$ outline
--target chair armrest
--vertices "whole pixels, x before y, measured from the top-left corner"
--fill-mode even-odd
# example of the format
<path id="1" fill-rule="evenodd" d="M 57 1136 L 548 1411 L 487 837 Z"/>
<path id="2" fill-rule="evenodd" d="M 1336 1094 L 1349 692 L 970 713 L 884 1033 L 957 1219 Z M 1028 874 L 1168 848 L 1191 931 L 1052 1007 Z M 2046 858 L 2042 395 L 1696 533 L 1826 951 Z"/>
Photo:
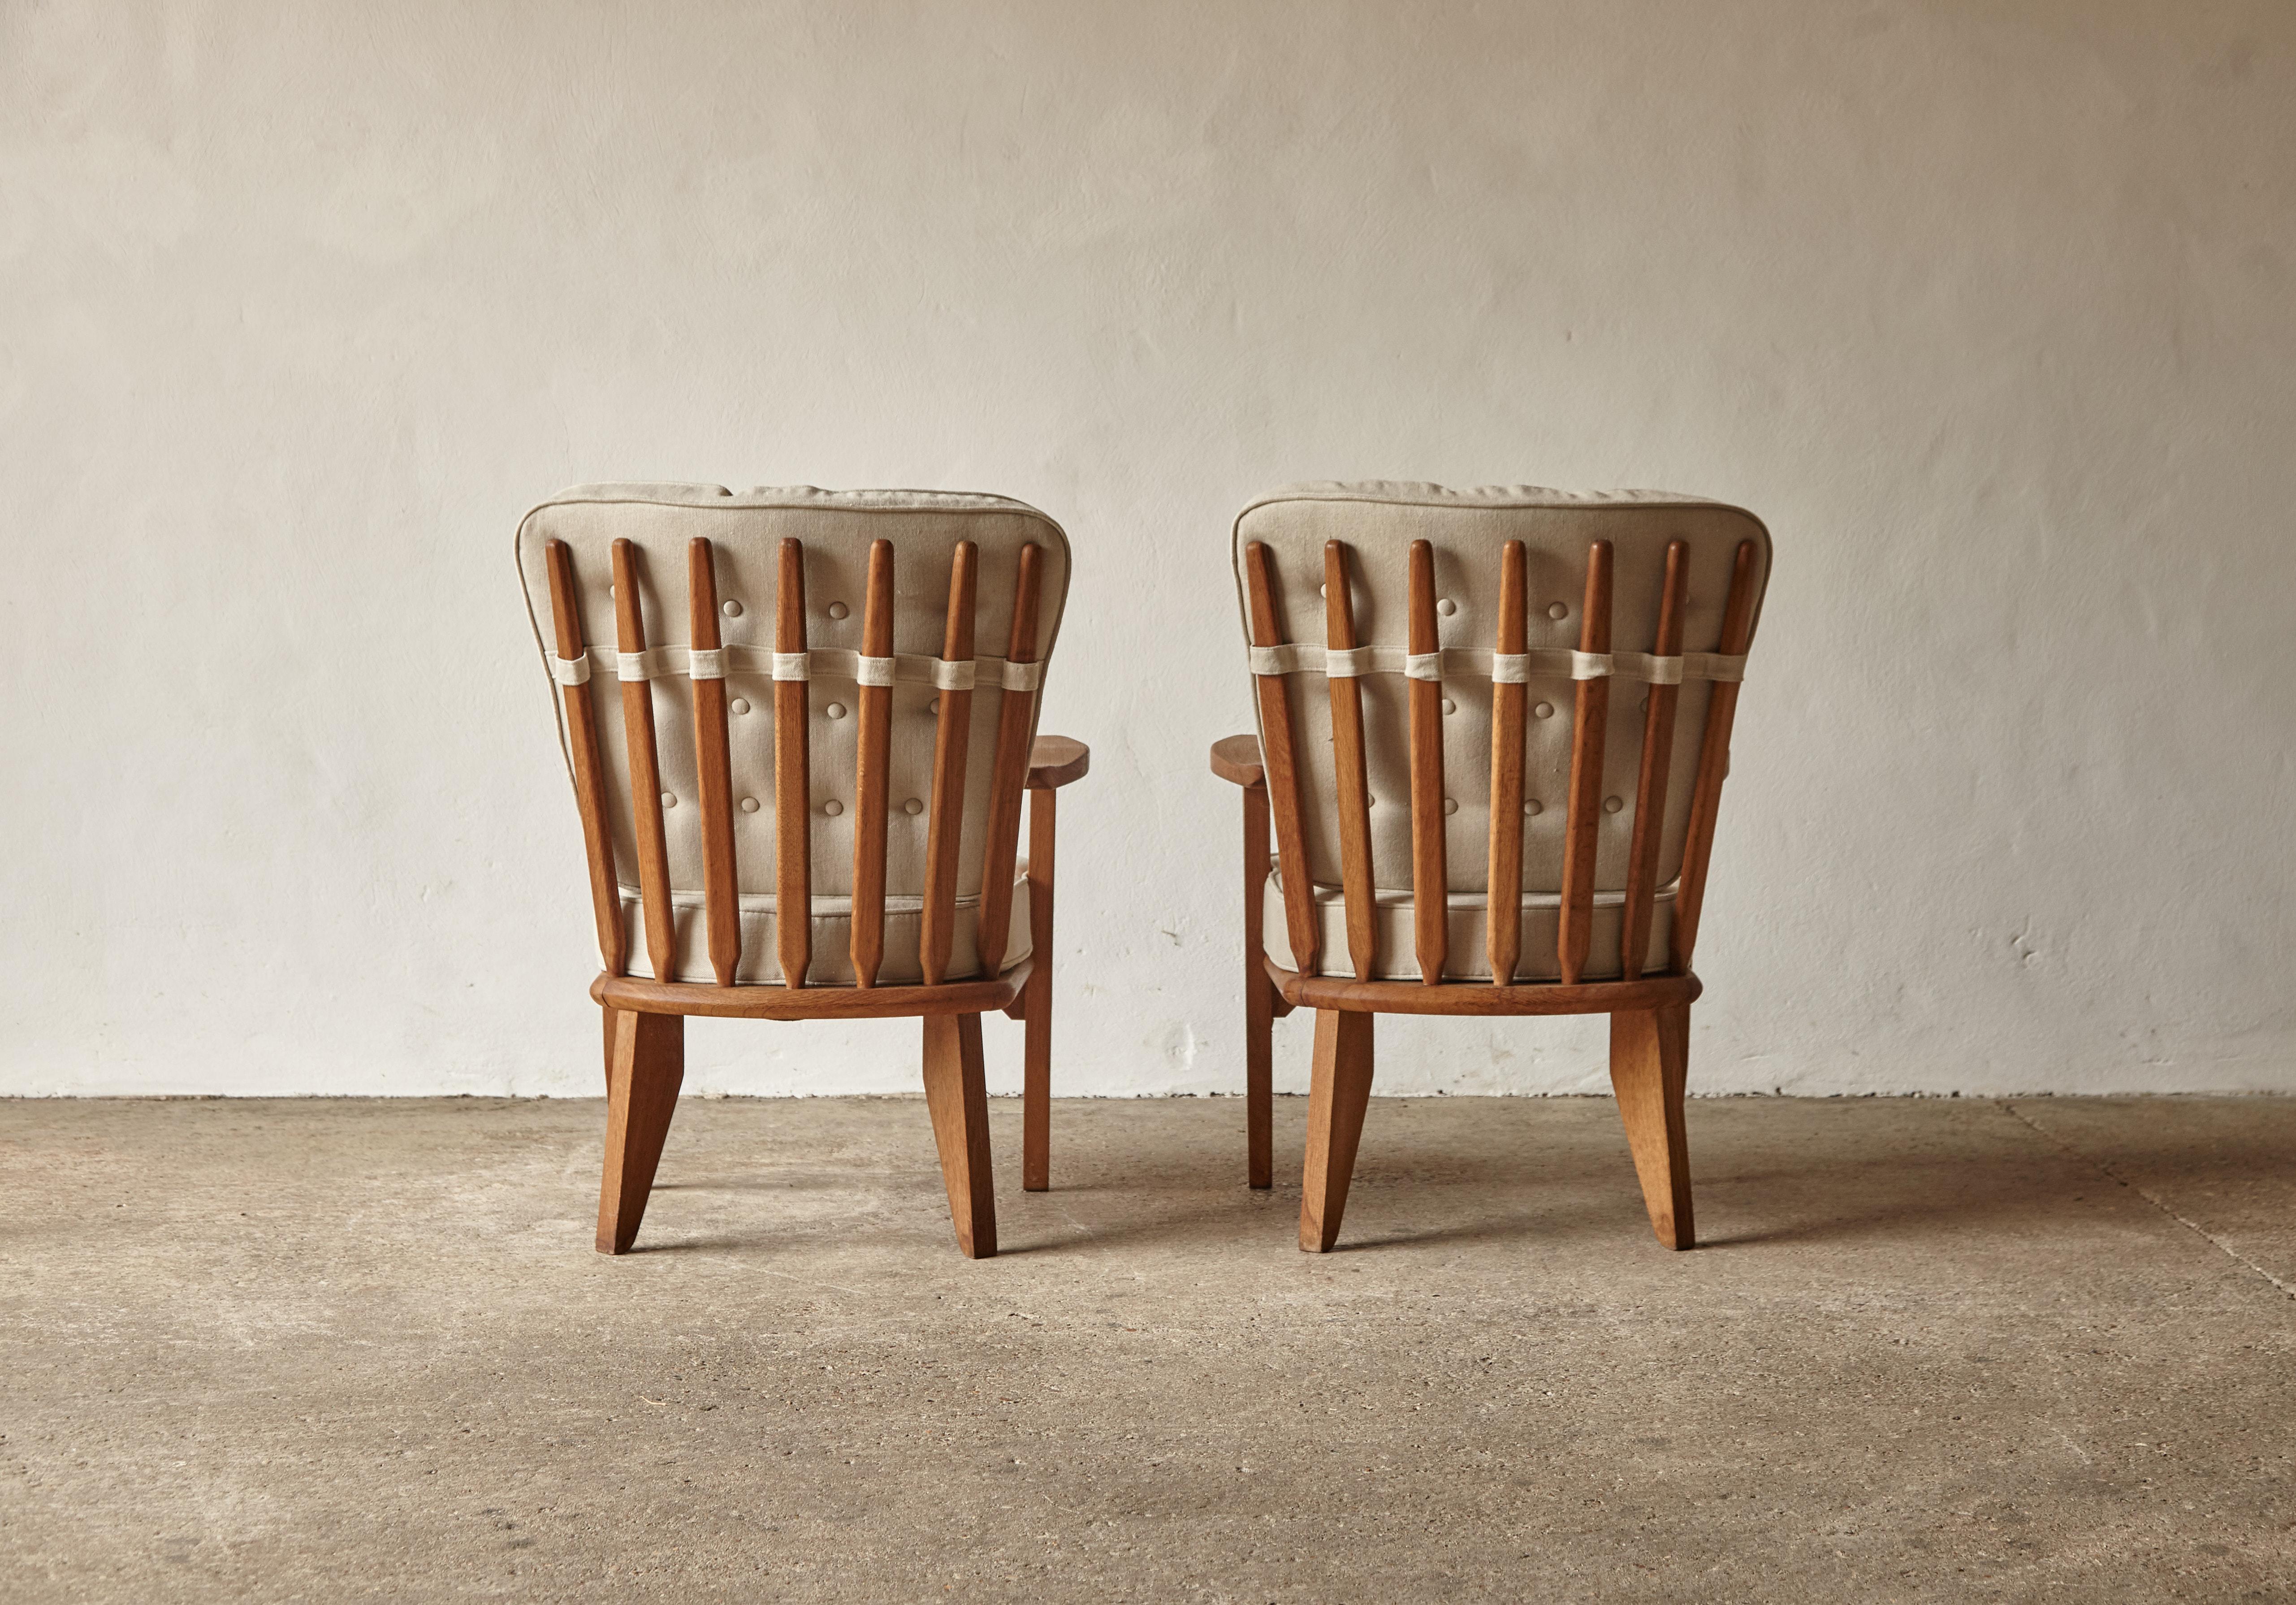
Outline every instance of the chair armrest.
<path id="1" fill-rule="evenodd" d="M 1223 738 L 1210 748 L 1210 769 L 1220 778 L 1246 788 L 1264 783 L 1264 775 L 1258 738 L 1247 733 Z"/>
<path id="2" fill-rule="evenodd" d="M 1039 736 L 1032 745 L 1027 785 L 1029 790 L 1055 790 L 1084 776 L 1089 769 L 1089 749 L 1083 742 L 1060 735 Z"/>

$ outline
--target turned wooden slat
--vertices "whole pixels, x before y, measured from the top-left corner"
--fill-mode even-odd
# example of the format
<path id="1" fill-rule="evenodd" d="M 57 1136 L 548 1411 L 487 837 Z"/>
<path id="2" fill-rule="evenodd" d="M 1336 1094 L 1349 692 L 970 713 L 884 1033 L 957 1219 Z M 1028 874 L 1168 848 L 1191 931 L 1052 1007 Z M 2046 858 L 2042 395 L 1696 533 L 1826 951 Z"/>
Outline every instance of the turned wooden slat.
<path id="1" fill-rule="evenodd" d="M 1343 901 L 1350 959 L 1357 979 L 1372 979 L 1376 961 L 1377 923 L 1369 815 L 1369 797 L 1360 678 L 1333 674 L 1327 678 L 1337 779 L 1338 831 L 1341 857 Z M 1345 544 L 1333 540 L 1325 545 L 1326 643 L 1331 649 L 1353 649 L 1357 644 Z"/>
<path id="2" fill-rule="evenodd" d="M 1447 872 L 1446 855 L 1440 680 L 1408 680 L 1408 718 L 1412 865 L 1415 951 L 1424 985 L 1439 985 L 1447 954 Z M 1412 544 L 1409 553 L 1407 612 L 1408 651 L 1414 656 L 1439 651 L 1431 544 L 1422 539 Z"/>
<path id="3" fill-rule="evenodd" d="M 1297 754 L 1284 675 L 1263 675 L 1255 676 L 1264 741 L 1262 760 L 1275 826 L 1291 947 L 1298 968 L 1304 973 L 1315 973 L 1320 953 L 1319 927 L 1313 899 L 1313 884 L 1306 850 Z M 1251 541 L 1245 549 L 1252 644 L 1267 648 L 1284 644 L 1275 605 L 1273 559 L 1264 543 Z"/>
<path id="4" fill-rule="evenodd" d="M 1643 974 L 1654 908 L 1658 858 L 1666 806 L 1679 685 L 1653 684 L 1649 687 L 1621 927 L 1621 975 L 1628 980 Z M 1688 545 L 1678 539 L 1667 547 L 1663 587 L 1652 655 L 1664 658 L 1681 655 L 1684 612 L 1686 598 Z"/>
<path id="5" fill-rule="evenodd" d="M 651 680 L 633 679 L 620 682 L 646 948 L 652 973 L 657 979 L 672 979 L 675 962 L 675 927 L 661 801 L 661 787 Z M 628 539 L 616 539 L 611 546 L 619 650 L 625 653 L 643 653 L 647 643 L 636 570 L 636 549 Z"/>
<path id="6" fill-rule="evenodd" d="M 562 697 L 602 960 L 608 973 L 618 976 L 627 971 L 627 951 L 593 704 L 586 684 L 562 686 Z M 557 657 L 569 661 L 582 659 L 586 647 L 569 546 L 556 538 L 547 545 L 546 557 Z"/>
<path id="7" fill-rule="evenodd" d="M 775 679 L 775 738 L 776 949 L 785 986 L 803 987 L 810 960 L 810 871 L 809 681 Z M 775 652 L 800 654 L 808 651 L 803 548 L 800 539 L 785 538 L 779 542 Z"/>
<path id="8" fill-rule="evenodd" d="M 1492 757 L 1487 889 L 1487 950 L 1494 985 L 1510 985 L 1519 962 L 1521 939 L 1521 867 L 1523 846 L 1523 771 L 1528 687 L 1523 683 L 1493 683 L 1490 744 Z M 1517 656 L 1526 651 L 1527 552 L 1522 541 L 1508 541 L 1502 551 L 1496 651 Z"/>
<path id="9" fill-rule="evenodd" d="M 709 959 L 718 985 L 733 986 L 742 950 L 735 845 L 734 839 L 726 691 L 724 678 L 691 679 L 703 851 L 705 908 Z M 706 537 L 695 537 L 688 546 L 691 650 L 715 651 L 721 648 L 713 546 Z"/>
<path id="10" fill-rule="evenodd" d="M 1691 961 L 1702 908 L 1722 785 L 1727 771 L 1730 739 L 1740 686 L 1737 682 L 1715 682 L 1710 692 L 1677 901 L 1670 947 L 1671 967 L 1686 972 Z M 1758 552 L 1751 539 L 1737 546 L 1718 652 L 1728 657 L 1745 653 L 1749 643 L 1755 593 L 1754 573 Z"/>
<path id="11" fill-rule="evenodd" d="M 978 944 L 982 975 L 996 975 L 1007 948 L 1023 789 L 1029 768 L 1037 692 L 1008 690 L 1003 692 L 990 780 Z M 1013 664 L 1036 661 L 1042 548 L 1033 543 L 1023 545 L 1019 553 L 1006 659 Z"/>
<path id="12" fill-rule="evenodd" d="M 857 745 L 853 892 L 850 950 L 857 987 L 873 987 L 882 962 L 889 807 L 890 737 L 893 687 L 869 685 L 857 689 Z M 892 542 L 881 538 L 871 543 L 864 611 L 862 655 L 882 659 L 893 656 L 895 554 Z"/>
<path id="13" fill-rule="evenodd" d="M 931 797 L 925 875 L 926 886 L 921 921 L 921 966 L 925 985 L 938 985 L 943 980 L 952 950 L 972 702 L 971 690 L 939 691 Z M 974 602 L 977 545 L 970 541 L 958 543 L 952 561 L 942 659 L 948 663 L 970 663 L 974 655 Z"/>
<path id="14" fill-rule="evenodd" d="M 1610 682 L 1608 676 L 1577 682 L 1558 936 L 1561 982 L 1567 986 L 1579 982 L 1590 947 Z M 1578 651 L 1592 654 L 1609 653 L 1611 636 L 1611 545 L 1597 540 L 1590 547 Z"/>

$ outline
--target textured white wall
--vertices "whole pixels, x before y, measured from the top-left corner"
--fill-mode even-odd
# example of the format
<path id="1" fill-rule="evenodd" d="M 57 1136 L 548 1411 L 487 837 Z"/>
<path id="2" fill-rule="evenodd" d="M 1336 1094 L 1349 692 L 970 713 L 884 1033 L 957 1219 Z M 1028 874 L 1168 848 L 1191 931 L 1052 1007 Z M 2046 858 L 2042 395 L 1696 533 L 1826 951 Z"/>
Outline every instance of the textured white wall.
<path id="1" fill-rule="evenodd" d="M 581 852 L 509 555 L 523 508 L 566 482 L 617 478 L 995 489 L 1041 504 L 1071 531 L 1078 574 L 1046 722 L 1094 744 L 1095 774 L 1064 798 L 1060 1089 L 1124 1093 L 1240 1087 L 1235 794 L 1205 773 L 1204 747 L 1249 719 L 1224 554 L 1227 517 L 1273 481 L 1364 476 L 1685 488 L 1743 503 L 1770 521 L 1778 557 L 1718 849 L 1692 1075 L 1703 1091 L 2296 1087 L 2288 631 L 2296 611 L 2296 12 L 2281 0 L 1577 0 L 1521 4 L 1102 4 L 0 3 L 1 956 L 9 996 L 0 1087 L 16 1092 L 594 1092 L 600 1084 Z M 1382 1023 L 1383 1090 L 1599 1089 L 1601 1032 L 1587 1022 Z M 824 1092 L 913 1087 L 915 1028 L 696 1024 L 689 1088 Z M 1018 1086 L 1018 1028 L 991 1026 L 992 1085 Z M 1303 1084 L 1306 1025 L 1279 1025 L 1279 1078 Z"/>

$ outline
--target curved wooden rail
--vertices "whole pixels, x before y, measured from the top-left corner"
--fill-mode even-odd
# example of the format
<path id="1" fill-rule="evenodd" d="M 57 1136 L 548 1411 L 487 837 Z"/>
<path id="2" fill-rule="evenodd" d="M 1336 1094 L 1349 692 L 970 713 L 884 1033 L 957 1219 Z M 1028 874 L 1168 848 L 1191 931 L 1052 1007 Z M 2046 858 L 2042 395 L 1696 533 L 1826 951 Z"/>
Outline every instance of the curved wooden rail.
<path id="1" fill-rule="evenodd" d="M 1308 977 L 1283 969 L 1271 958 L 1265 961 L 1267 976 L 1287 1003 L 1314 1010 L 1355 1012 L 1478 1016 L 1518 1016 L 1634 1012 L 1690 1003 L 1703 989 L 1694 974 L 1657 976 L 1630 980 L 1496 986 L 1480 981 L 1456 981 L 1431 986 L 1419 979 L 1358 981 L 1346 977 Z"/>
<path id="2" fill-rule="evenodd" d="M 727 987 L 601 974 L 589 989 L 592 999 L 605 1008 L 639 1013 L 785 1020 L 963 1015 L 1004 1010 L 1021 995 L 1034 967 L 1033 959 L 1023 959 L 996 979 L 947 982 L 935 986 L 819 987 L 791 988 L 772 984 Z"/>

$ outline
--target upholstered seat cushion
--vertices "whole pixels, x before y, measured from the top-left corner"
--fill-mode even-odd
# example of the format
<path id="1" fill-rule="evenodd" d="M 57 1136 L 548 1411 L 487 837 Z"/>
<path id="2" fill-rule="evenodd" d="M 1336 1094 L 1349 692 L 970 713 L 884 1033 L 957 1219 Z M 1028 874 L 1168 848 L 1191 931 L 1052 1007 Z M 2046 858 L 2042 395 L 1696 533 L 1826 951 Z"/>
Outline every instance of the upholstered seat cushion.
<path id="1" fill-rule="evenodd" d="M 1447 897 L 1445 980 L 1490 980 L 1488 954 L 1488 899 L 1482 892 L 1454 892 Z M 1375 894 L 1376 957 L 1370 979 L 1423 979 L 1415 951 L 1415 906 L 1410 891 L 1381 888 Z M 1521 954 L 1513 979 L 1519 982 L 1559 980 L 1558 934 L 1560 897 L 1552 892 L 1521 893 L 1522 914 Z M 1320 938 L 1320 954 L 1315 974 L 1353 978 L 1341 888 L 1319 882 L 1312 887 Z M 1619 959 L 1624 892 L 1599 891 L 1595 895 L 1589 956 L 1584 979 L 1616 979 L 1622 972 Z M 1292 962 L 1286 938 L 1286 915 L 1280 866 L 1267 878 L 1262 896 L 1266 949 L 1287 968 Z M 1676 888 L 1669 884 L 1656 894 L 1644 972 L 1658 973 L 1668 968 Z"/>
<path id="2" fill-rule="evenodd" d="M 838 896 L 812 898 L 810 986 L 852 985 L 850 897 Z M 742 958 L 735 972 L 735 984 L 784 984 L 777 954 L 777 910 L 772 895 L 745 895 L 741 897 Z M 882 962 L 876 979 L 881 986 L 916 984 L 922 980 L 919 957 L 922 898 L 889 896 L 885 913 Z M 676 980 L 706 983 L 715 981 L 709 959 L 702 895 L 696 891 L 674 893 Z M 976 940 L 980 905 L 979 897 L 958 898 L 947 975 L 953 979 L 977 978 L 980 967 Z M 1012 888 L 1011 932 L 1001 969 L 1006 971 L 1030 956 L 1032 947 L 1026 864 L 1020 864 Z M 652 977 L 642 929 L 638 888 L 621 887 L 620 901 L 631 974 Z"/>

